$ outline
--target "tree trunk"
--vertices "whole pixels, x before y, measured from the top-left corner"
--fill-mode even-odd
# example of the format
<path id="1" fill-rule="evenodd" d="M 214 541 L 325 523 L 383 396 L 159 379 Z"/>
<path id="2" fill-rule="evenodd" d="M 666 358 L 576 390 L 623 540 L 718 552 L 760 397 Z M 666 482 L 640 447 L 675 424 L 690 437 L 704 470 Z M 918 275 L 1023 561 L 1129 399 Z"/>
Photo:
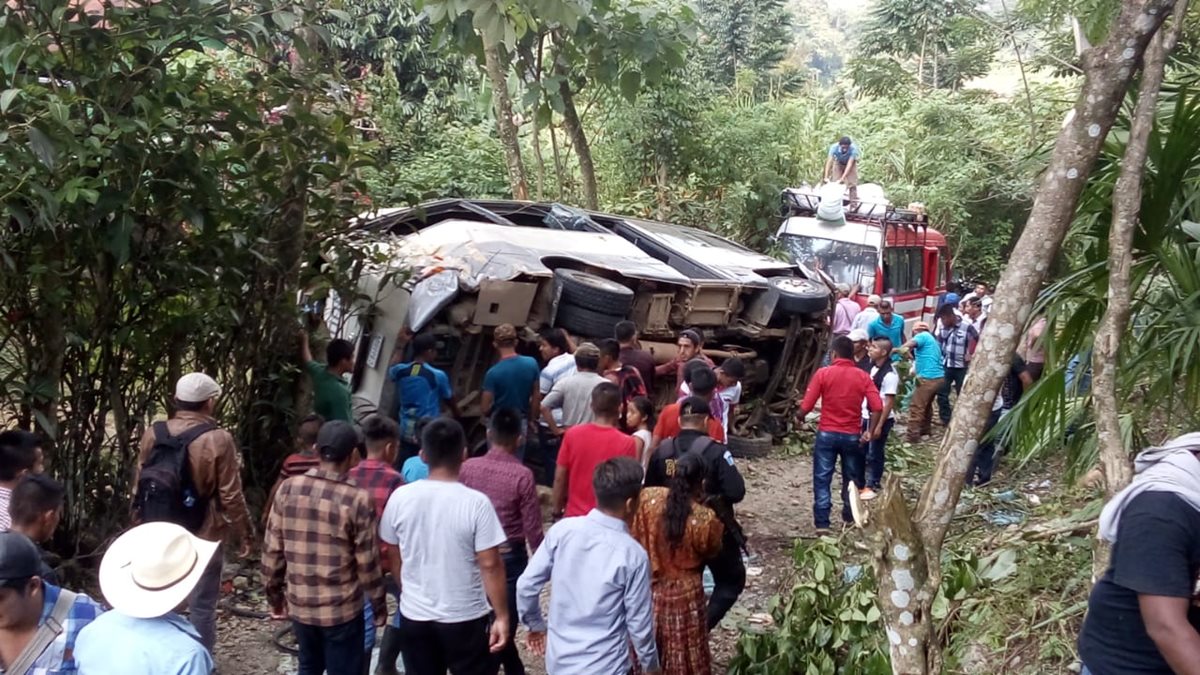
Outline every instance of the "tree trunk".
<path id="1" fill-rule="evenodd" d="M 510 178 L 510 186 L 514 200 L 528 200 L 528 185 L 522 160 L 517 129 L 513 120 L 513 108 L 505 74 L 504 62 L 498 45 L 485 40 L 484 54 L 486 71 L 492 88 L 493 108 Z"/>
<path id="2" fill-rule="evenodd" d="M 928 32 L 923 37 L 921 49 L 918 61 L 918 83 L 920 88 L 925 86 L 924 75 L 924 68 L 928 38 Z"/>
<path id="3" fill-rule="evenodd" d="M 928 644 L 932 625 L 928 616 L 933 600 L 930 592 L 928 563 L 921 540 L 911 518 L 904 498 L 900 477 L 894 474 L 888 477 L 878 510 L 873 513 L 875 543 L 878 553 L 877 575 L 881 608 L 886 598 L 886 606 L 895 610 L 895 621 L 889 621 L 887 631 L 888 645 L 894 672 L 915 675 L 934 672 L 921 645 Z"/>
<path id="4" fill-rule="evenodd" d="M 541 126 L 539 120 L 540 115 L 535 111 L 532 122 L 533 140 L 533 148 L 536 166 L 536 195 L 538 201 L 544 201 L 545 171 L 545 163 L 541 143 Z"/>
<path id="5" fill-rule="evenodd" d="M 1028 221 L 997 286 L 994 304 L 950 424 L 941 444 L 934 472 L 924 487 L 912 517 L 930 574 L 919 597 L 931 598 L 940 584 L 940 555 L 946 533 L 998 389 L 1011 366 L 1013 351 L 1074 215 L 1078 200 L 1128 89 L 1139 54 L 1143 54 L 1151 38 L 1175 4 L 1174 0 L 1125 1 L 1106 41 L 1083 56 L 1084 80 L 1075 106 L 1057 136 L 1054 152 L 1041 181 Z M 907 642 L 893 653 L 893 672 L 907 675 L 924 674 L 929 663 L 937 658 L 928 606 L 901 607 L 881 593 L 880 604 L 889 632 L 907 631 L 918 644 Z M 915 622 L 927 624 L 916 628 L 906 625 L 907 612 Z"/>
<path id="6" fill-rule="evenodd" d="M 1159 30 L 1146 52 L 1136 107 L 1130 129 L 1129 137 L 1113 196 L 1113 216 L 1109 236 L 1109 273 L 1108 304 L 1098 326 L 1092 360 L 1093 376 L 1092 395 L 1106 496 L 1110 498 L 1132 481 L 1133 471 L 1121 429 L 1116 370 L 1120 360 L 1120 342 L 1127 330 L 1131 309 L 1132 244 L 1142 199 L 1142 187 L 1150 135 L 1155 123 L 1157 101 L 1167 58 L 1177 42 L 1188 0 L 1179 0 L 1172 25 Z M 1098 579 L 1107 567 L 1109 556 L 1108 546 L 1100 539 L 1094 545 L 1093 577 Z"/>
<path id="7" fill-rule="evenodd" d="M 555 73 L 559 81 L 559 91 L 563 104 L 563 123 L 578 158 L 580 169 L 585 208 L 595 210 L 599 208 L 597 183 L 591 150 L 574 102 L 574 96 L 570 83 L 569 71 L 561 61 L 555 59 Z"/>

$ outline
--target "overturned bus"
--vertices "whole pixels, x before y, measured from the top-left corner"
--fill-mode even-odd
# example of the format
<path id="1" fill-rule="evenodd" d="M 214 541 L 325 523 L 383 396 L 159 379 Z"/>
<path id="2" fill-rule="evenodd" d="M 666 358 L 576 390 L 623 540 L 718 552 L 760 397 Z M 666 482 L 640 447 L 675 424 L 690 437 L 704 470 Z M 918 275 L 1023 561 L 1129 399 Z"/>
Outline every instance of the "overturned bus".
<path id="1" fill-rule="evenodd" d="M 521 352 L 538 358 L 536 332 L 546 326 L 562 327 L 579 341 L 612 337 L 615 323 L 629 318 L 639 327 L 642 344 L 661 365 L 676 357 L 676 333 L 688 327 L 703 333 L 706 354 L 716 362 L 737 357 L 746 364 L 743 405 L 731 423 L 730 446 L 739 454 L 763 454 L 788 428 L 796 403 L 827 347 L 831 289 L 821 276 L 799 265 L 760 254 L 709 232 L 689 227 L 586 211 L 549 203 L 473 200 L 444 200 L 409 208 L 377 211 L 360 219 L 359 228 L 382 251 L 385 264 L 364 269 L 360 300 L 343 307 L 334 301 L 324 314 L 331 333 L 357 343 L 358 359 L 352 381 L 356 413 L 396 410 L 394 388 L 385 375 L 397 336 L 403 328 L 435 334 L 440 348 L 434 365 L 447 371 L 475 451 L 485 436 L 479 420 L 483 375 L 496 361 L 491 334 L 495 325 L 514 324 L 523 335 Z M 660 403 L 671 396 L 660 386 Z"/>

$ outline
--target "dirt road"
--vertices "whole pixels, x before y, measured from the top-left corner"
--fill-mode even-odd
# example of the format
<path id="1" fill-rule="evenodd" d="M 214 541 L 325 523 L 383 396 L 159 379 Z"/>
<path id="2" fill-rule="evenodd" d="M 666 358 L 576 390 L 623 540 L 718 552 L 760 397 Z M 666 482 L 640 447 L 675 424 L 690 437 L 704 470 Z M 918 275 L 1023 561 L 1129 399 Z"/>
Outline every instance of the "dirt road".
<path id="1" fill-rule="evenodd" d="M 712 635 L 714 656 L 720 666 L 719 673 L 732 655 L 738 634 L 737 626 L 756 613 L 765 612 L 770 597 L 777 592 L 792 568 L 791 553 L 795 538 L 812 534 L 811 462 L 808 456 L 790 458 L 778 457 L 755 460 L 739 460 L 738 465 L 747 480 L 747 498 L 738 510 L 740 518 L 750 537 L 751 557 L 748 568 L 747 588 L 723 624 Z M 219 675 L 270 675 L 295 673 L 295 658 L 283 655 L 272 642 L 273 633 L 282 625 L 267 620 L 242 618 L 225 611 L 221 616 L 216 657 Z M 263 611 L 261 596 L 251 588 L 237 600 L 249 608 Z M 544 675 L 544 667 L 538 659 L 526 654 L 525 660 L 531 675 Z M 233 581 L 239 586 L 257 585 L 257 574 L 247 570 L 242 572 L 243 579 Z M 840 507 L 835 494 L 835 515 Z"/>

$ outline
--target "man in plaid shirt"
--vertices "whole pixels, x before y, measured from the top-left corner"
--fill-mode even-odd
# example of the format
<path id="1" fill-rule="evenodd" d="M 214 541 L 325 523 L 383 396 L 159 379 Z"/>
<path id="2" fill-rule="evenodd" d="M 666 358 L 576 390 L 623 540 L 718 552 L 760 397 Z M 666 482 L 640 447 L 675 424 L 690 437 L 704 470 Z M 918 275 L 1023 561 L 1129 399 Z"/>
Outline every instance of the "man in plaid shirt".
<path id="1" fill-rule="evenodd" d="M 61 594 L 69 592 L 44 582 L 39 576 L 41 558 L 37 547 L 24 535 L 14 532 L 0 533 L 0 672 L 5 672 L 16 662 L 50 617 Z M 63 600 L 70 602 L 61 630 L 23 672 L 27 675 L 58 675 L 79 672 L 73 654 L 76 637 L 82 629 L 104 611 L 100 604 L 85 595 L 73 593 Z"/>
<path id="2" fill-rule="evenodd" d="M 403 477 L 393 467 L 400 443 L 400 429 L 398 423 L 391 419 L 378 415 L 372 415 L 363 420 L 362 427 L 366 450 L 366 458 L 349 471 L 349 477 L 371 496 L 377 521 L 382 517 L 383 511 L 391 494 L 404 483 Z M 391 625 L 386 628 L 380 646 L 379 675 L 393 675 L 397 672 L 395 668 L 400 652 L 398 637 L 399 617 L 397 612 Z M 386 572 L 390 567 L 390 557 L 397 555 L 396 549 L 379 539 L 381 567 Z M 399 597 L 394 583 L 387 583 L 387 588 Z M 372 626 L 368 626 L 369 643 L 373 643 Z"/>
<path id="3" fill-rule="evenodd" d="M 941 348 L 945 373 L 943 383 L 937 395 L 939 415 L 943 426 L 949 426 L 952 412 L 950 394 L 952 386 L 956 394 L 961 393 L 962 385 L 965 379 L 973 345 L 978 339 L 978 332 L 957 313 L 953 305 L 945 304 L 938 312 L 939 323 L 936 337 Z"/>
<path id="4" fill-rule="evenodd" d="M 320 467 L 284 482 L 276 496 L 267 525 L 262 564 L 272 619 L 291 618 L 299 650 L 299 672 L 325 672 L 329 675 L 361 675 L 364 669 L 365 622 L 363 617 L 364 597 L 371 603 L 376 627 L 386 623 L 387 607 L 376 536 L 377 522 L 370 495 L 346 476 L 359 435 L 349 423 L 335 420 L 322 426 L 317 440 Z"/>

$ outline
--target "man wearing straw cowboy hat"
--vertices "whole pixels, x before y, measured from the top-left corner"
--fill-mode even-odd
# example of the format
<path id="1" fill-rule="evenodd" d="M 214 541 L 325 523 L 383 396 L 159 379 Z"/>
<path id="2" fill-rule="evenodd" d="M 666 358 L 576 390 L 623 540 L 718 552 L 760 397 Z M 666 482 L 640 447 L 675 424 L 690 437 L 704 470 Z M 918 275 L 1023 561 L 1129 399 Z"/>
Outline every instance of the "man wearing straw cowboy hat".
<path id="1" fill-rule="evenodd" d="M 200 582 L 219 544 L 195 536 L 179 525 L 165 522 L 151 522 L 130 529 L 113 542 L 103 557 L 99 572 L 100 589 L 113 610 L 100 615 L 80 633 L 75 645 L 75 657 L 81 672 L 90 675 L 149 675 L 163 673 L 179 675 L 207 675 L 213 671 L 213 659 L 200 640 L 198 630 L 176 612 Z"/>

